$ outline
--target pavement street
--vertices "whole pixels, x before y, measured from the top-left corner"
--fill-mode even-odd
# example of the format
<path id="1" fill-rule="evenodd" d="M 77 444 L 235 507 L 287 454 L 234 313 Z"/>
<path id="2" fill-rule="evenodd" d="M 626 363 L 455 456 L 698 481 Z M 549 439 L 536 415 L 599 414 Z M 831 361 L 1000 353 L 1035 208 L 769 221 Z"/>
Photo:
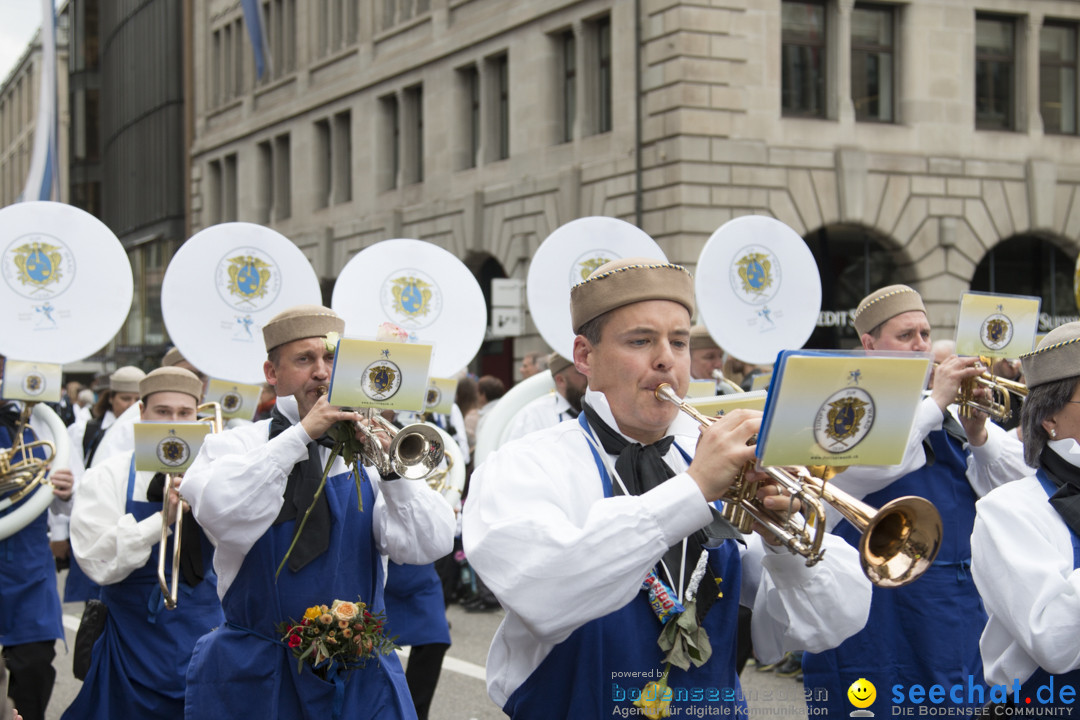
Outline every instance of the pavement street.
<path id="1" fill-rule="evenodd" d="M 452 604 L 447 611 L 453 643 L 446 656 L 430 714 L 430 720 L 503 720 L 506 716 L 487 696 L 484 678 L 486 656 L 490 641 L 503 616 L 503 612 L 468 613 L 458 606 Z M 742 684 L 751 710 L 750 716 L 756 718 L 797 718 L 806 716 L 802 682 L 787 678 L 781 678 L 770 672 L 757 672 L 752 664 L 742 674 Z M 47 714 L 47 720 L 58 720 L 79 691 L 81 683 L 73 677 L 71 670 L 71 654 L 58 642 L 56 659 L 57 681 Z M 68 648 L 73 648 L 75 634 L 82 611 L 82 603 L 64 604 L 64 622 Z M 66 574 L 64 570 L 59 577 L 61 595 Z"/>

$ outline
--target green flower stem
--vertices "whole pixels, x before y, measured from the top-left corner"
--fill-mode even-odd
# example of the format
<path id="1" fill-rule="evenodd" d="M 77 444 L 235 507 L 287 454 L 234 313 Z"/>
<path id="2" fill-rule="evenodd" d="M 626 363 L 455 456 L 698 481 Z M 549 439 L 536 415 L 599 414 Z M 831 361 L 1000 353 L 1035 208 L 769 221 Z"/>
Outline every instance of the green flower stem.
<path id="1" fill-rule="evenodd" d="M 278 578 L 297 542 L 313 510 L 325 487 L 329 471 L 337 457 L 339 452 L 339 447 L 335 444 L 331 451 L 328 461 L 325 466 L 320 483 L 314 495 L 312 503 L 305 513 L 295 533 L 292 541 L 284 557 L 279 565 L 275 574 L 275 580 Z"/>

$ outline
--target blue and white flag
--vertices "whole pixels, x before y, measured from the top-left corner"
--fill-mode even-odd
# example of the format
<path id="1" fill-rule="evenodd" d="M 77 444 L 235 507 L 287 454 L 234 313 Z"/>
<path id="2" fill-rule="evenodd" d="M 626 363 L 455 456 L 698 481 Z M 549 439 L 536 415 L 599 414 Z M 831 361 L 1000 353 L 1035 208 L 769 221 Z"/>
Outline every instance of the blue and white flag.
<path id="1" fill-rule="evenodd" d="M 269 44 L 266 32 L 266 24 L 261 5 L 260 0 L 241 0 L 242 9 L 250 40 L 253 47 L 257 78 L 261 79 L 267 67 L 272 67 L 272 60 L 269 50 Z"/>
<path id="2" fill-rule="evenodd" d="M 42 8 L 42 26 L 41 30 L 42 60 L 40 71 L 38 108 L 34 133 L 34 142 L 29 170 L 20 201 L 40 201 L 59 200 L 59 171 L 57 145 L 58 128 L 57 103 L 56 15 L 52 0 L 40 0 Z"/>

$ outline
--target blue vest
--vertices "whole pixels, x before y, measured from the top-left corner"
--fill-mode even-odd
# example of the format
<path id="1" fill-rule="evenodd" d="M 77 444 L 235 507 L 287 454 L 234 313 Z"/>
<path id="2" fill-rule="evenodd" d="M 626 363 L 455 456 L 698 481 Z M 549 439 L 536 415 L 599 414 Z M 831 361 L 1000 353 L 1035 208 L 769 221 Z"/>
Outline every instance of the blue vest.
<path id="1" fill-rule="evenodd" d="M 64 638 L 61 616 L 61 607 L 57 586 L 55 562 L 50 549 L 47 524 L 47 513 L 43 512 L 20 531 L 0 542 L 0 646 L 9 647 Z M 9 448 L 13 443 L 8 429 L 0 425 L 0 447 Z M 23 441 L 29 443 L 35 440 L 33 432 L 27 428 L 23 434 Z M 0 512 L 0 517 L 12 512 L 14 507 Z M 39 450 L 34 456 L 44 457 L 44 452 Z"/>
<path id="2" fill-rule="evenodd" d="M 422 565 L 406 565 L 389 561 L 386 585 L 384 591 L 386 610 L 386 626 L 390 636 L 397 636 L 396 644 L 403 645 L 451 644 L 451 640 L 446 613 L 442 582 L 437 573 L 433 563 Z"/>
<path id="3" fill-rule="evenodd" d="M 101 599 L 109 609 L 105 629 L 94 645 L 88 674 L 77 697 L 65 712 L 62 720 L 131 718 L 173 720 L 184 714 L 185 676 L 192 651 L 198 639 L 224 621 L 216 590 L 218 580 L 212 570 L 213 546 L 199 530 L 205 579 L 193 588 L 181 583 L 176 610 L 165 610 L 157 575 L 160 544 L 155 545 L 146 564 L 119 582 L 101 587 Z M 125 510 L 140 522 L 161 510 L 161 503 L 132 500 L 136 473 L 133 455 L 127 485 Z M 165 550 L 167 559 L 172 557 L 175 535 L 170 535 Z"/>
<path id="4" fill-rule="evenodd" d="M 297 520 L 272 525 L 247 553 L 238 574 L 222 601 L 227 624 L 202 638 L 196 646 L 188 672 L 187 719 L 196 720 L 247 718 L 324 720 L 342 716 L 343 708 L 350 720 L 392 720 L 416 717 L 400 662 L 395 654 L 369 659 L 365 667 L 352 670 L 332 681 L 321 679 L 306 663 L 299 674 L 295 657 L 280 639 L 277 624 L 302 618 L 307 608 L 337 600 L 356 601 L 358 596 L 376 613 L 384 611 L 382 562 L 373 540 L 372 519 L 376 499 L 365 472 L 363 476 L 363 513 L 358 512 L 355 480 L 350 471 L 328 478 L 324 492 L 331 510 L 330 548 L 295 573 L 286 567 L 276 579 L 274 575 L 292 540 Z"/>
<path id="5" fill-rule="evenodd" d="M 858 678 L 865 678 L 877 687 L 877 701 L 868 709 L 881 718 L 891 713 L 891 688 L 898 683 L 906 687 L 963 684 L 966 689 L 970 675 L 974 684 L 985 688 L 978 640 L 988 619 L 970 573 L 970 537 L 974 524 L 976 495 L 966 477 L 966 454 L 961 443 L 940 430 L 927 436 L 935 453 L 934 465 L 926 465 L 863 499 L 875 509 L 894 499 L 911 494 L 927 498 L 938 508 L 943 524 L 943 541 L 936 561 L 918 580 L 898 588 L 874 588 L 869 618 L 863 629 L 835 648 L 821 653 L 806 653 L 802 660 L 809 707 L 834 717 L 847 716 L 854 708 L 848 701 L 847 690 Z M 858 548 L 860 533 L 844 520 L 833 531 Z M 957 707 L 948 696 L 938 707 Z"/>
<path id="6" fill-rule="evenodd" d="M 502 710 L 516 720 L 548 720 L 552 718 L 604 718 L 626 709 L 637 711 L 633 703 L 650 680 L 659 680 L 665 665 L 657 641 L 662 628 L 644 592 L 639 592 L 629 604 L 603 617 L 588 622 L 555 646 L 521 686 L 515 690 Z M 720 581 L 719 596 L 704 621 L 713 651 L 711 659 L 701 667 L 691 667 L 688 673 L 672 666 L 667 684 L 673 689 L 672 709 L 685 717 L 688 707 L 718 707 L 729 716 L 746 708 L 735 669 L 736 639 L 741 573 L 741 563 L 737 542 L 728 540 L 709 552 L 709 562 Z M 606 498 L 614 496 L 611 479 L 595 448 L 591 448 Z M 583 412 L 577 417 L 586 433 L 590 432 Z M 691 459 L 679 448 L 688 463 Z"/>

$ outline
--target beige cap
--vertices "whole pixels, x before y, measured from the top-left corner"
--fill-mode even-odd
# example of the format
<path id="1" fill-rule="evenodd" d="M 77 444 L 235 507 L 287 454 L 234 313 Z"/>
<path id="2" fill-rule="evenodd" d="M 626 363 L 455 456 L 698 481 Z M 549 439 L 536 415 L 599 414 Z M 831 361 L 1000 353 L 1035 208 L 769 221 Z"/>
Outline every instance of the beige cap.
<path id="1" fill-rule="evenodd" d="M 265 346 L 267 351 L 289 342 L 312 337 L 322 337 L 333 331 L 343 335 L 345 323 L 332 309 L 316 305 L 300 305 L 288 309 L 273 317 L 263 328 Z"/>
<path id="2" fill-rule="evenodd" d="M 721 349 L 720 347 L 712 337 L 705 326 L 701 324 L 697 324 L 692 327 L 690 333 L 690 350 L 707 349 Z"/>
<path id="3" fill-rule="evenodd" d="M 146 376 L 145 372 L 138 368 L 133 366 L 124 366 L 119 368 L 109 376 L 109 390 L 117 392 L 140 393 L 140 381 Z"/>
<path id="4" fill-rule="evenodd" d="M 574 362 L 554 352 L 548 356 L 548 369 L 553 377 L 559 373 L 564 371 L 574 366 Z"/>
<path id="5" fill-rule="evenodd" d="M 586 280 L 571 289 L 571 311 L 573 331 L 578 334 L 584 324 L 607 312 L 629 304 L 651 300 L 668 300 L 684 305 L 692 317 L 694 310 L 693 276 L 684 267 L 647 258 L 625 258 L 606 263 L 591 273 Z"/>
<path id="6" fill-rule="evenodd" d="M 854 323 L 856 330 L 860 335 L 868 333 L 891 318 L 909 311 L 922 311 L 925 315 L 925 308 L 918 292 L 906 285 L 898 284 L 882 288 L 869 295 L 862 300 L 855 312 Z"/>
<path id="7" fill-rule="evenodd" d="M 186 360 L 176 347 L 171 347 L 163 357 L 160 364 L 163 367 L 169 367 L 177 365 Z"/>
<path id="8" fill-rule="evenodd" d="M 165 391 L 178 392 L 192 396 L 197 403 L 201 402 L 203 389 L 203 384 L 195 374 L 183 368 L 173 367 L 163 367 L 154 370 L 144 377 L 139 384 L 139 389 L 141 396 L 144 400 L 153 393 Z"/>
<path id="9" fill-rule="evenodd" d="M 1080 377 L 1080 322 L 1072 322 L 1058 327 L 1046 335 L 1035 350 L 1020 357 L 1026 381 L 1029 388 L 1066 378 Z"/>

